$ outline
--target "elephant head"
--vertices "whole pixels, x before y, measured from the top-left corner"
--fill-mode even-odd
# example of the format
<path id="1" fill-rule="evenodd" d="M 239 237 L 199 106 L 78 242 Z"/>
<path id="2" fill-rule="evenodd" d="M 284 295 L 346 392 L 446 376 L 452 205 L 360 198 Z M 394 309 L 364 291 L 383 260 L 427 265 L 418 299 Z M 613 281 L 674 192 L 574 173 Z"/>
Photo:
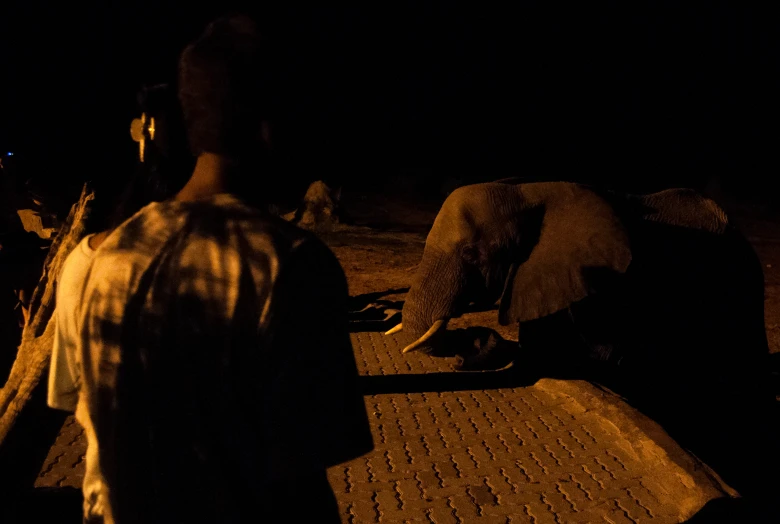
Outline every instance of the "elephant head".
<path id="1" fill-rule="evenodd" d="M 423 256 L 402 310 L 403 323 L 389 332 L 403 331 L 410 343 L 403 352 L 417 350 L 430 351 L 434 340 L 446 327 L 448 321 L 470 304 L 493 305 L 500 299 L 499 320 L 502 325 L 539 318 L 563 309 L 597 289 L 605 275 L 625 273 L 631 260 L 628 234 L 612 206 L 593 191 L 573 183 L 551 182 L 514 185 L 498 183 L 476 184 L 459 188 L 446 199 L 427 237 Z"/>

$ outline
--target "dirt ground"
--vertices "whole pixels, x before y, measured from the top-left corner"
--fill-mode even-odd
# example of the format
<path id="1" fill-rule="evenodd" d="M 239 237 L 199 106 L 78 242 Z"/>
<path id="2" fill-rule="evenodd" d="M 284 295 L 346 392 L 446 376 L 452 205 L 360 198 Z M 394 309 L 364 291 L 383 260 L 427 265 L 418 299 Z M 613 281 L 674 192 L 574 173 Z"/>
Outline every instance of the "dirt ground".
<path id="1" fill-rule="evenodd" d="M 351 295 L 389 291 L 394 291 L 381 298 L 384 300 L 403 300 L 404 293 L 399 291 L 409 287 L 423 252 L 425 238 L 445 196 L 424 200 L 409 192 L 386 190 L 385 193 L 344 194 L 341 201 L 352 224 L 321 235 L 342 263 L 349 283 Z M 761 260 L 765 277 L 765 320 L 770 352 L 780 356 L 780 216 L 772 216 L 745 203 L 721 203 L 729 212 L 732 219 L 749 239 Z M 517 340 L 517 328 L 499 326 L 496 311 L 466 314 L 450 322 L 451 329 L 478 325 L 493 328 L 507 340 Z"/>

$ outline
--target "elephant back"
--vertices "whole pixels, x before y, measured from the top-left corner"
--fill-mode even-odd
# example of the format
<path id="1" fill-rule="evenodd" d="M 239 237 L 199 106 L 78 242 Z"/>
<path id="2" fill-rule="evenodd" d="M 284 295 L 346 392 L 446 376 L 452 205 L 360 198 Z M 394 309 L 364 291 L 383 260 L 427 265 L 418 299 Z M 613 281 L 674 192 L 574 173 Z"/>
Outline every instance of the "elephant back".
<path id="1" fill-rule="evenodd" d="M 626 276 L 624 309 L 626 332 L 631 340 L 628 345 L 645 368 L 673 366 L 680 374 L 690 377 L 705 375 L 727 379 L 756 375 L 762 361 L 769 357 L 764 322 L 764 286 L 763 271 L 755 251 L 739 230 L 729 224 L 720 232 L 649 219 L 637 222 L 630 227 L 633 259 Z"/>
<path id="2" fill-rule="evenodd" d="M 677 227 L 697 230 L 717 234 L 725 233 L 730 224 L 727 214 L 717 203 L 692 189 L 682 188 L 675 188 L 645 195 L 627 195 L 624 210 L 630 209 L 631 218 Z"/>
<path id="3" fill-rule="evenodd" d="M 704 373 L 721 376 L 737 376 L 736 368 L 757 367 L 768 355 L 763 312 L 764 280 L 760 262 L 750 243 L 731 222 L 724 210 L 713 201 L 691 189 L 670 189 L 646 195 L 632 195 L 596 190 L 613 208 L 625 227 L 629 237 L 632 259 L 622 284 L 613 290 L 611 301 L 620 306 L 609 314 L 617 319 L 614 325 L 621 325 L 621 352 L 627 365 L 633 362 L 637 369 L 665 369 L 671 366 L 681 374 Z M 732 365 L 735 373 L 724 373 Z"/>

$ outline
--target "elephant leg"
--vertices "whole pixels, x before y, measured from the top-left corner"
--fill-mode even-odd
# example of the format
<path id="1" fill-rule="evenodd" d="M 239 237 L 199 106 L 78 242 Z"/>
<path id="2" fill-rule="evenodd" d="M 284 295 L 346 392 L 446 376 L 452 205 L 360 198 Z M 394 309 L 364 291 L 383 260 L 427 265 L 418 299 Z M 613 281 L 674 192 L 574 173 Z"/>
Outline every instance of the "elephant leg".
<path id="1" fill-rule="evenodd" d="M 594 296 L 572 305 L 569 309 L 570 318 L 574 329 L 581 341 L 589 358 L 593 360 L 619 362 L 621 358 L 619 342 L 623 325 L 619 318 L 620 312 L 616 310 L 615 304 L 605 299 Z"/>
<path id="2" fill-rule="evenodd" d="M 462 371 L 495 370 L 507 368 L 514 362 L 518 355 L 516 343 L 505 340 L 492 329 L 481 327 L 464 328 L 464 336 L 458 337 L 468 345 L 456 353 L 457 357 L 455 368 Z"/>
<path id="3" fill-rule="evenodd" d="M 558 368 L 576 366 L 581 363 L 585 356 L 584 347 L 581 339 L 575 331 L 570 312 L 566 309 L 550 315 L 537 319 L 520 323 L 518 338 L 521 351 L 525 357 L 536 363 L 547 367 Z"/>

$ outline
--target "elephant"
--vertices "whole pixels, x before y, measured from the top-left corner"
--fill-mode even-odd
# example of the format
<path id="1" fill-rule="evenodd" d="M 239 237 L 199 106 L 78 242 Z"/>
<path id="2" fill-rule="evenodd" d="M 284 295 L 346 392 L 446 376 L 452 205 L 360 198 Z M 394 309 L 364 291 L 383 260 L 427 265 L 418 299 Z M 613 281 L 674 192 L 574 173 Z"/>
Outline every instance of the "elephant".
<path id="1" fill-rule="evenodd" d="M 518 323 L 521 343 L 537 332 L 539 346 L 556 337 L 564 323 L 590 356 L 647 369 L 665 367 L 672 358 L 680 371 L 705 373 L 734 366 L 736 361 L 757 363 L 768 352 L 763 315 L 763 272 L 755 252 L 721 207 L 692 189 L 670 189 L 646 195 L 623 194 L 569 182 L 514 183 L 510 181 L 469 185 L 456 189 L 444 202 L 427 237 L 422 258 L 402 309 L 402 322 L 387 333 L 401 333 L 408 343 L 403 351 L 431 352 L 446 332 L 447 322 L 470 306 L 498 307 L 498 322 L 503 325 Z"/>

